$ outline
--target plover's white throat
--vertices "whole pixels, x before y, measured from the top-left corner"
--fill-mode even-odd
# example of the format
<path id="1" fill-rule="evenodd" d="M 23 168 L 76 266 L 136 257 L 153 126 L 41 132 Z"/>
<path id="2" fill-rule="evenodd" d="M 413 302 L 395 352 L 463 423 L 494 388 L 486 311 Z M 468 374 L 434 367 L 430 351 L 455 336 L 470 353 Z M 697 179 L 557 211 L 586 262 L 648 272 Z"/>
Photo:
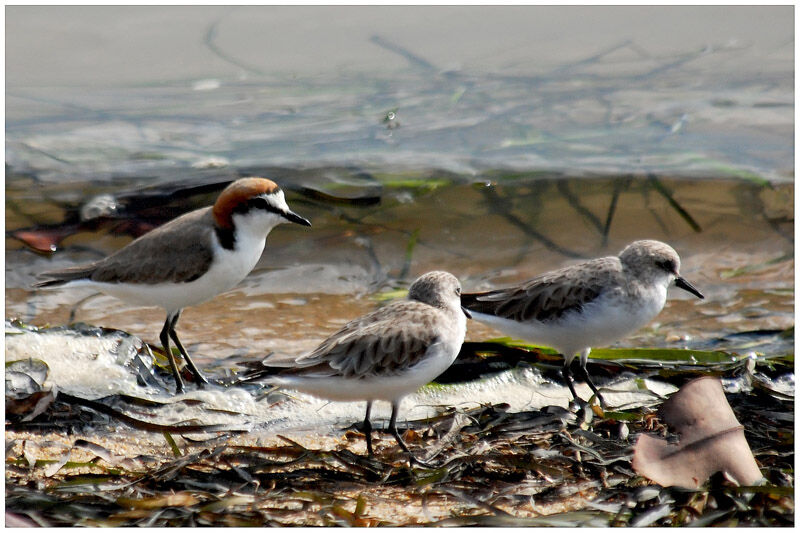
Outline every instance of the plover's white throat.
<path id="1" fill-rule="evenodd" d="M 192 361 L 178 338 L 175 328 L 183 308 L 198 304 L 234 287 L 251 271 L 261 257 L 267 235 L 278 224 L 288 222 L 311 226 L 309 221 L 291 211 L 286 203 L 283 191 L 271 180 L 255 177 L 238 179 L 222 191 L 214 205 L 187 213 L 142 236 L 106 258 L 92 263 L 44 273 L 45 280 L 34 287 L 86 286 L 135 304 L 163 307 L 167 314 L 160 338 L 175 378 L 177 391 L 182 393 L 184 386 L 168 343 L 171 338 L 199 383 L 208 383 Z"/>
<path id="2" fill-rule="evenodd" d="M 267 367 L 263 374 L 255 379 L 295 389 L 319 397 L 340 401 L 367 400 L 363 429 L 368 452 L 372 456 L 370 413 L 374 400 L 386 400 L 392 405 L 389 429 L 402 449 L 410 455 L 412 461 L 416 461 L 396 429 L 396 419 L 402 398 L 434 379 L 452 364 L 459 352 L 465 336 L 467 312 L 460 305 L 461 286 L 457 278 L 447 272 L 435 271 L 420 276 L 410 287 L 407 299 L 395 301 L 348 323 L 320 344 L 315 350 L 298 358 L 292 367 Z"/>
<path id="3" fill-rule="evenodd" d="M 462 305 L 473 313 L 474 318 L 490 325 L 516 338 L 553 347 L 565 357 L 563 376 L 577 401 L 569 364 L 579 352 L 582 375 L 602 404 L 603 399 L 589 377 L 585 367 L 591 346 L 607 346 L 644 326 L 660 312 L 665 304 L 668 285 L 674 284 L 702 299 L 702 294 L 679 274 L 680 262 L 678 254 L 667 244 L 652 239 L 632 242 L 616 257 L 597 258 L 540 275 L 517 286 L 487 292 L 463 294 Z"/>

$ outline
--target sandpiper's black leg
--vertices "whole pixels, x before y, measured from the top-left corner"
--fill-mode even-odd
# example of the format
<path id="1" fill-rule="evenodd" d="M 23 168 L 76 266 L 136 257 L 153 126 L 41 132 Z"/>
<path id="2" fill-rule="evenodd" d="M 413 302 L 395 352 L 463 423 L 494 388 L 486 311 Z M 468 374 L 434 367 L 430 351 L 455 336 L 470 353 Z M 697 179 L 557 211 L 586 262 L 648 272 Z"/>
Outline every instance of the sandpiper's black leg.
<path id="1" fill-rule="evenodd" d="M 396 420 L 399 408 L 399 402 L 392 402 L 392 411 L 389 424 L 389 429 L 392 434 L 400 446 L 409 456 L 409 460 L 411 464 L 415 463 L 426 468 L 434 468 L 430 464 L 423 462 L 416 458 L 404 442 L 401 437 L 396 427 Z"/>
<path id="2" fill-rule="evenodd" d="M 580 366 L 583 377 L 604 409 L 607 408 L 607 404 L 597 388 L 592 381 L 582 361 Z"/>
<path id="3" fill-rule="evenodd" d="M 184 393 L 184 385 L 174 358 L 169 346 L 170 326 L 172 317 L 168 314 L 164 326 L 161 331 L 160 336 L 161 343 L 170 364 L 171 369 L 173 373 L 176 384 L 176 394 Z"/>
<path id="4" fill-rule="evenodd" d="M 374 454 L 372 446 L 372 439 L 371 435 L 372 427 L 370 420 L 370 417 L 372 405 L 373 402 L 371 401 L 367 401 L 365 418 L 362 426 L 362 430 L 365 436 L 367 452 L 369 457 L 372 458 Z"/>
<path id="5" fill-rule="evenodd" d="M 565 361 L 565 363 L 561 371 L 562 376 L 564 380 L 568 386 L 575 401 L 579 403 L 580 405 L 583 401 L 577 394 L 574 387 L 574 379 L 571 370 L 569 361 Z"/>
<path id="6" fill-rule="evenodd" d="M 169 334 L 181 354 L 186 362 L 189 369 L 194 376 L 199 385 L 208 384 L 208 380 L 202 375 L 189 356 L 179 339 L 175 330 L 176 325 L 180 316 L 181 310 L 172 315 L 172 320 L 170 321 Z"/>

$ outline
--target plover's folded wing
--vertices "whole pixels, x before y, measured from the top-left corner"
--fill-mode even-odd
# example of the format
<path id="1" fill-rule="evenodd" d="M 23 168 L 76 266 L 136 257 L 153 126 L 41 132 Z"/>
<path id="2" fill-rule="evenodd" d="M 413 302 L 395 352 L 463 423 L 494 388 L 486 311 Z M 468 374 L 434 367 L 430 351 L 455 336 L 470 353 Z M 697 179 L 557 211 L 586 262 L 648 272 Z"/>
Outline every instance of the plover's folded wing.
<path id="1" fill-rule="evenodd" d="M 540 275 L 517 286 L 480 293 L 471 293 L 462 295 L 462 305 L 471 311 L 522 322 L 534 320 L 541 321 L 556 319 L 571 311 L 579 309 L 599 296 L 606 290 L 618 286 L 619 265 L 615 258 L 600 258 L 581 264 L 580 268 L 568 267 Z M 593 275 L 587 276 L 587 270 Z"/>
<path id="2" fill-rule="evenodd" d="M 424 358 L 429 347 L 439 341 L 438 325 L 431 322 L 430 306 L 416 302 L 404 301 L 401 306 L 391 305 L 350 322 L 323 342 L 312 352 L 297 359 L 297 368 L 285 373 L 319 377 L 336 376 L 349 378 L 374 377 L 396 375 L 415 365 Z M 402 313 L 409 313 L 409 317 L 400 317 L 397 312 L 402 307 Z M 410 322 L 419 327 L 408 328 Z M 422 307 L 426 307 L 425 312 L 420 312 Z"/>
<path id="3" fill-rule="evenodd" d="M 42 277 L 52 279 L 41 282 L 39 286 L 55 285 L 79 279 L 85 279 L 97 282 L 155 284 L 166 282 L 187 282 L 195 280 L 207 272 L 213 258 L 211 213 L 210 208 L 193 211 L 177 218 L 151 231 L 123 248 L 103 259 L 88 265 L 83 265 L 62 270 L 43 273 Z M 180 235 L 179 239 L 174 238 L 176 233 Z"/>

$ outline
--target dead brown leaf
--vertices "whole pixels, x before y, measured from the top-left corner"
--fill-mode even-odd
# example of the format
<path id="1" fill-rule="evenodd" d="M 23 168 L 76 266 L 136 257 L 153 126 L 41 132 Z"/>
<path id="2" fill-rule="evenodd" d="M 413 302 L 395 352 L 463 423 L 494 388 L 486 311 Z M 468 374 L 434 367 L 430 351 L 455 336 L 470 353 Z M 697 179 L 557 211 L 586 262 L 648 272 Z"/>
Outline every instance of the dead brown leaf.
<path id="1" fill-rule="evenodd" d="M 678 486 L 688 488 L 697 488 L 715 472 L 722 471 L 728 474 L 741 485 L 751 485 L 763 478 L 745 438 L 743 428 L 739 423 L 726 399 L 720 380 L 714 377 L 702 377 L 689 382 L 663 404 L 659 414 L 667 424 L 675 429 L 681 441 L 676 445 L 659 438 L 644 434 L 640 436 L 634 448 L 633 468 L 638 473 L 664 486 Z"/>

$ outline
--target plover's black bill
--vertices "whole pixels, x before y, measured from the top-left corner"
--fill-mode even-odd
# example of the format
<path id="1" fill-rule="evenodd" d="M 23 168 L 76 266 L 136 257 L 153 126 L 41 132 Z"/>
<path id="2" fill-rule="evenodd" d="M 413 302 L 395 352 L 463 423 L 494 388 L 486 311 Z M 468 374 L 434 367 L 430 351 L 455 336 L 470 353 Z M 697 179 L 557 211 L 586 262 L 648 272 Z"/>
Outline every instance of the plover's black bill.
<path id="1" fill-rule="evenodd" d="M 676 277 L 675 281 L 675 285 L 680 288 L 687 291 L 701 299 L 704 299 L 704 295 L 690 283 L 682 277 Z"/>
<path id="2" fill-rule="evenodd" d="M 305 218 L 291 211 L 289 211 L 282 214 L 288 221 L 298 224 L 310 227 L 311 226 L 311 222 Z"/>

